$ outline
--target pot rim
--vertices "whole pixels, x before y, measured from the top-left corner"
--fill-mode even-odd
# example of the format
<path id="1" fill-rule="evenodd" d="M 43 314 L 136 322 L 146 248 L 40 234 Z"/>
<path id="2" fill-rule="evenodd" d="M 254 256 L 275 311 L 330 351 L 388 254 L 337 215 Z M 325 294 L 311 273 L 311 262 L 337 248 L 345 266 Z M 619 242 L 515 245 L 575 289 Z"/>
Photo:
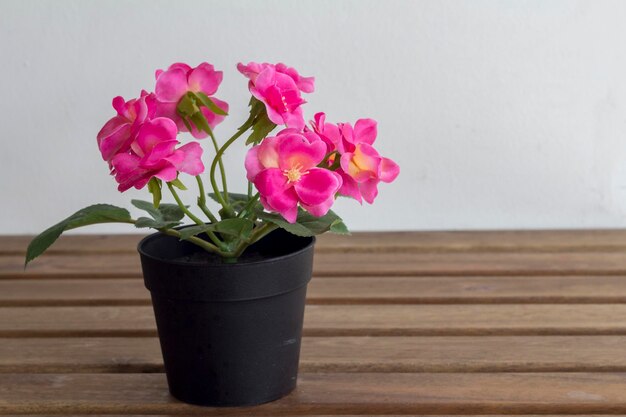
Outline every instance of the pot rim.
<path id="1" fill-rule="evenodd" d="M 316 241 L 316 237 L 314 236 L 305 237 L 294 235 L 303 239 L 310 239 L 310 242 L 300 249 L 287 254 L 244 263 L 229 263 L 211 264 L 199 261 L 185 261 L 161 258 L 153 255 L 145 251 L 143 248 L 148 241 L 162 237 L 176 239 L 180 242 L 176 237 L 167 235 L 161 232 L 155 232 L 139 240 L 137 246 L 137 250 L 140 255 L 159 262 L 165 262 L 176 265 L 187 266 L 200 266 L 204 268 L 224 268 L 226 265 L 229 268 L 237 268 L 252 267 L 256 265 L 273 263 L 296 256 L 301 253 L 310 250 L 314 245 Z"/>

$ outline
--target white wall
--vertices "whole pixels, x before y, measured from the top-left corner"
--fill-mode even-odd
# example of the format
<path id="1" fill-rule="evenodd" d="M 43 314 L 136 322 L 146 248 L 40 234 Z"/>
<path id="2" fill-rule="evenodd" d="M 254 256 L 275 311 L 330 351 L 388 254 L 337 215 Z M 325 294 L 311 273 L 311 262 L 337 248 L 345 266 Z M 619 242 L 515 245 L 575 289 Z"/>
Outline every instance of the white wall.
<path id="1" fill-rule="evenodd" d="M 395 184 L 383 186 L 376 205 L 362 208 L 352 201 L 342 201 L 336 209 L 353 229 L 437 229 L 622 227 L 626 225 L 626 1 L 323 1 L 29 1 L 0 1 L 0 120 L 2 147 L 0 155 L 1 233 L 35 233 L 82 207 L 100 201 L 126 206 L 131 198 L 145 198 L 145 192 L 130 191 L 120 196 L 97 151 L 94 138 L 103 123 L 114 114 L 109 101 L 118 94 L 128 98 L 153 87 L 153 71 L 177 60 L 195 64 L 207 60 L 226 72 L 219 97 L 231 102 L 231 118 L 216 131 L 223 139 L 244 119 L 248 97 L 245 79 L 234 70 L 237 61 L 283 61 L 316 78 L 316 93 L 308 96 L 307 115 L 324 109 L 333 121 L 352 121 L 365 115 L 379 120 L 379 149 L 400 163 L 403 171 Z M 242 146 L 228 154 L 231 184 L 243 185 Z M 129 231 L 128 226 L 97 226 L 85 231 Z"/>

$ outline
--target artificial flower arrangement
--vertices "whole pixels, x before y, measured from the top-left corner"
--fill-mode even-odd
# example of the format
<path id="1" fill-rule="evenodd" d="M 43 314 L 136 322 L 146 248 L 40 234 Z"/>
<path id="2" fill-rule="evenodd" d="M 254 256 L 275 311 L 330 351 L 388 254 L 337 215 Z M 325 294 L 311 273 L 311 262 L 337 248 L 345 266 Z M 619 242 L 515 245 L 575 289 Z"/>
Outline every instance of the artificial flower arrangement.
<path id="1" fill-rule="evenodd" d="M 341 218 L 330 210 L 338 195 L 373 204 L 380 182 L 392 182 L 399 174 L 398 164 L 380 155 L 373 146 L 377 135 L 377 123 L 371 119 L 360 119 L 353 123 L 328 123 L 324 113 L 317 113 L 307 127 L 302 110 L 302 93 L 314 92 L 314 77 L 304 77 L 287 65 L 249 62 L 236 67 L 248 80 L 250 113 L 247 119 L 221 147 L 212 131 L 227 116 L 229 105 L 215 96 L 224 74 L 205 62 L 194 68 L 184 63 L 174 63 L 165 70 L 157 70 L 154 92 L 142 91 L 139 97 L 127 101 L 118 95 L 112 103 L 117 114 L 104 124 L 97 136 L 98 147 L 121 191 L 147 188 L 153 201 L 131 200 L 132 204 L 148 215 L 134 219 L 126 209 L 106 204 L 90 205 L 44 231 L 27 248 L 26 263 L 43 253 L 64 231 L 98 223 L 127 223 L 159 231 L 141 241 L 139 247 L 145 283 L 151 294 L 171 394 L 186 402 L 207 405 L 253 405 L 283 396 L 295 387 L 306 286 L 311 277 L 314 236 L 325 232 L 349 233 Z M 244 162 L 248 181 L 246 193 L 230 193 L 222 157 L 229 147 L 241 138 L 250 146 Z M 201 140 L 207 138 L 213 155 L 208 170 L 203 166 Z M 195 181 L 199 195 L 187 206 L 180 195 Z M 219 211 L 213 212 L 207 205 L 207 196 L 219 203 Z M 176 204 L 161 203 L 163 192 L 170 192 Z M 178 134 L 189 132 L 193 139 L 182 145 Z M 203 177 L 208 178 L 210 190 L 205 184 Z M 269 136 L 278 126 L 281 130 Z"/>

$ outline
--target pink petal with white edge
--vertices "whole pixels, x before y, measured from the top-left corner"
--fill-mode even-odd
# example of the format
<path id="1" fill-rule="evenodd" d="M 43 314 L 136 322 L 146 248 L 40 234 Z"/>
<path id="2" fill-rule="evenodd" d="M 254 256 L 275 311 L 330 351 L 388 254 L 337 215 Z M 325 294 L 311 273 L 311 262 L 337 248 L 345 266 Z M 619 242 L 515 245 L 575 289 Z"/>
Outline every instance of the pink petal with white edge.
<path id="1" fill-rule="evenodd" d="M 302 203 L 313 206 L 321 204 L 330 198 L 334 198 L 335 193 L 338 191 L 342 183 L 341 177 L 337 174 L 328 170 L 320 168 L 312 168 L 297 182 L 293 185 Z"/>
<path id="2" fill-rule="evenodd" d="M 187 74 L 183 69 L 177 68 L 165 71 L 158 76 L 155 88 L 155 95 L 159 101 L 170 102 L 178 102 L 180 99 L 188 90 Z"/>
<path id="3" fill-rule="evenodd" d="M 378 194 L 378 190 L 377 185 L 378 187 L 379 180 L 375 179 L 371 179 L 359 184 L 359 188 L 362 196 L 364 200 L 370 204 L 373 203 Z"/>
<path id="4" fill-rule="evenodd" d="M 184 156 L 183 160 L 176 164 L 175 166 L 177 170 L 194 176 L 201 174 L 205 168 L 201 159 L 203 151 L 199 143 L 195 142 L 192 142 L 180 147 L 176 152 L 182 152 Z"/>
<path id="5" fill-rule="evenodd" d="M 372 119 L 359 119 L 355 124 L 353 131 L 354 141 L 355 144 L 360 143 L 365 143 L 371 145 L 373 144 L 377 136 L 377 122 Z"/>
<path id="6" fill-rule="evenodd" d="M 280 135 L 281 141 L 278 146 L 279 163 L 279 167 L 284 170 L 289 170 L 297 167 L 301 170 L 308 170 L 316 166 L 324 159 L 326 151 L 326 145 L 321 141 L 310 143 L 306 138 L 299 134 Z"/>
<path id="7" fill-rule="evenodd" d="M 202 92 L 208 96 L 214 95 L 223 79 L 223 75 L 222 71 L 215 71 L 212 65 L 206 63 L 202 63 L 191 71 L 188 76 L 188 80 L 189 90 L 195 92 Z"/>
<path id="8" fill-rule="evenodd" d="M 392 160 L 388 158 L 382 158 L 379 168 L 379 176 L 380 180 L 384 182 L 389 183 L 395 180 L 399 174 L 400 170 L 399 165 Z"/>

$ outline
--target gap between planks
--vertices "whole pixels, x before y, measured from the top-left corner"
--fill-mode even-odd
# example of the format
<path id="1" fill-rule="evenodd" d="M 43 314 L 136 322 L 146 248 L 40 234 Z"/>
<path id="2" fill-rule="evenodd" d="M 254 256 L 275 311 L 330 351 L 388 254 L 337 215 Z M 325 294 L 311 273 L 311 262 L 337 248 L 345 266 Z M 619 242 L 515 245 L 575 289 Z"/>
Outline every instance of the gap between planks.
<path id="1" fill-rule="evenodd" d="M 172 414 L 233 415 L 390 414 L 607 414 L 626 413 L 626 397 L 624 393 L 625 373 L 473 373 L 399 373 L 395 374 L 365 373 L 358 374 L 350 373 L 301 373 L 296 391 L 281 400 L 254 407 L 230 408 L 212 408 L 192 406 L 178 402 L 169 396 L 164 374 L 0 374 L 0 414 L 72 414 Z"/>
<path id="2" fill-rule="evenodd" d="M 464 303 L 481 304 L 526 303 L 530 304 L 611 303 L 626 303 L 626 276 L 608 276 L 510 277 L 506 276 L 492 277 L 479 277 L 469 276 L 461 279 L 457 277 L 334 277 L 330 278 L 316 277 L 309 284 L 307 298 L 308 304 L 459 304 Z M 150 295 L 141 278 L 95 279 L 48 279 L 44 280 L 30 279 L 0 280 L 0 306 L 117 306 L 150 305 Z"/>
<path id="3" fill-rule="evenodd" d="M 595 230 L 539 230 L 477 231 L 442 231 L 430 232 L 426 231 L 402 232 L 355 232 L 350 236 L 327 234 L 318 237 L 317 251 L 346 252 L 464 252 L 487 251 L 491 252 L 508 251 L 613 251 L 626 250 L 626 230 Z M 113 235 L 91 234 L 93 235 L 64 235 L 49 249 L 48 254 L 79 253 L 136 253 L 136 245 L 144 235 L 139 234 Z M 0 241 L 0 255 L 22 255 L 33 236 L 1 236 Z"/>
<path id="4" fill-rule="evenodd" d="M 344 277 L 365 276 L 493 276 L 504 275 L 508 276 L 545 275 L 626 275 L 626 257 L 622 252 L 598 253 L 563 252 L 559 253 L 450 253 L 384 253 L 377 256 L 361 253 L 326 253 L 316 254 L 314 262 L 314 275 L 323 277 L 340 276 Z M 0 257 L 0 278 L 8 279 L 25 278 L 93 278 L 141 277 L 139 257 L 133 254 L 105 255 L 84 254 L 79 256 L 73 255 L 54 256 L 38 258 L 24 270 L 23 258 L 19 256 L 8 256 Z"/>
<path id="5" fill-rule="evenodd" d="M 309 336 L 466 336 L 491 335 L 626 335 L 626 304 L 453 304 L 449 305 L 307 305 L 306 310 L 303 334 Z M 152 308 L 148 306 L 89 306 L 85 307 L 0 307 L 0 337 L 57 337 L 112 336 L 116 337 L 139 336 L 143 337 L 157 335 Z"/>
<path id="6" fill-rule="evenodd" d="M 358 372 L 405 373 L 428 372 L 432 373 L 477 372 L 487 373 L 504 372 L 626 372 L 625 336 L 521 336 L 439 337 L 303 337 L 300 365 L 301 372 Z M 124 338 L 30 338 L 0 339 L 0 373 L 164 373 L 158 338 Z"/>

